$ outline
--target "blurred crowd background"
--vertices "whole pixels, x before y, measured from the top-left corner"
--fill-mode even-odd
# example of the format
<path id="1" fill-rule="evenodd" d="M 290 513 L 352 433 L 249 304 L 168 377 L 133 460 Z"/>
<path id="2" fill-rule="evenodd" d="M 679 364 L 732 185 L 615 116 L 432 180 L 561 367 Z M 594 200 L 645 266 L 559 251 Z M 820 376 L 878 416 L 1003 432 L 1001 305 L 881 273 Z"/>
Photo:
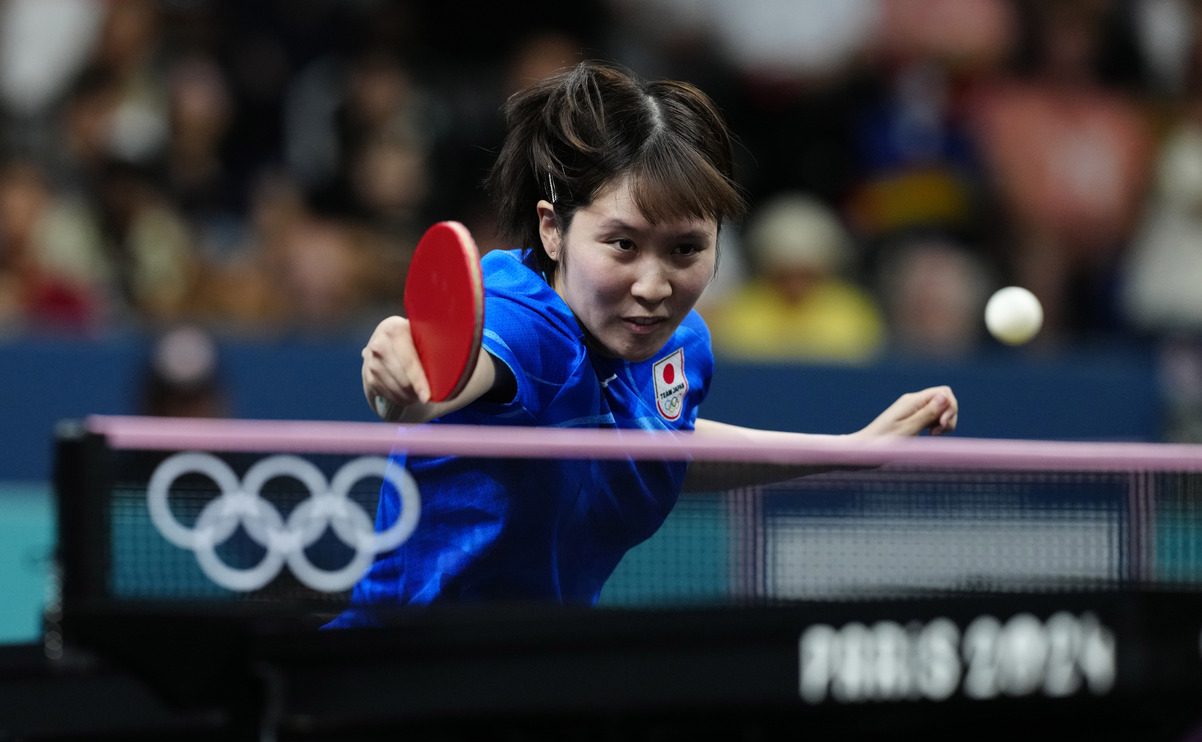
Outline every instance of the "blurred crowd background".
<path id="1" fill-rule="evenodd" d="M 609 59 L 648 77 L 693 81 L 717 100 L 738 136 L 739 179 L 753 207 L 746 221 L 723 228 L 720 272 L 702 305 L 720 352 L 742 358 L 862 362 L 890 354 L 959 359 L 990 346 L 981 315 L 988 294 L 1004 284 L 1024 284 L 1043 300 L 1047 325 L 1030 350 L 1134 342 L 1164 356 L 1178 393 L 1202 402 L 1202 5 L 1189 0 L 599 0 L 456 3 L 412 0 L 5 0 L 0 6 L 0 327 L 12 337 L 38 333 L 95 337 L 118 328 L 245 335 L 368 333 L 379 317 L 397 311 L 409 252 L 426 225 L 445 218 L 466 222 L 484 250 L 499 248 L 480 183 L 501 139 L 500 106 L 510 92 L 583 58 Z M 204 358 L 203 339 L 182 344 Z"/>

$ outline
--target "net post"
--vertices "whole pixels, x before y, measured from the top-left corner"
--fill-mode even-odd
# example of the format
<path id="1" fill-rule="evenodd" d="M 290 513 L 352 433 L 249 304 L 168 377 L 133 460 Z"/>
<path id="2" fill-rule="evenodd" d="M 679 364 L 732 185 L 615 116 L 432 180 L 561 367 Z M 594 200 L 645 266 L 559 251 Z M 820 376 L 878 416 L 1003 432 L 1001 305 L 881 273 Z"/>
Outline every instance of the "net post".
<path id="1" fill-rule="evenodd" d="M 111 452 L 103 436 L 89 431 L 79 421 L 62 421 L 56 428 L 53 479 L 57 529 L 54 565 L 55 593 L 49 602 L 46 618 L 47 653 L 62 656 L 64 643 L 71 640 L 72 624 L 85 609 L 107 597 L 108 576 L 111 563 L 111 545 L 106 528 L 109 494 L 112 488 Z"/>

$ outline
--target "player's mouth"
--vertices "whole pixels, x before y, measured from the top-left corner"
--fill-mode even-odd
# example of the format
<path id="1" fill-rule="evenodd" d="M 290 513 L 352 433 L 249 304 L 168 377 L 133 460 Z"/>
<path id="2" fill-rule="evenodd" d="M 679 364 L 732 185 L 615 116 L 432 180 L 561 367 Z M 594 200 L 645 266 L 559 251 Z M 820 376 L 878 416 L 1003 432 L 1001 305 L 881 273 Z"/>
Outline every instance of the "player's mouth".
<path id="1" fill-rule="evenodd" d="M 623 317 L 622 321 L 628 330 L 634 334 L 641 335 L 652 334 L 662 327 L 662 326 L 668 319 L 664 317 L 655 317 L 636 316 L 632 317 Z"/>

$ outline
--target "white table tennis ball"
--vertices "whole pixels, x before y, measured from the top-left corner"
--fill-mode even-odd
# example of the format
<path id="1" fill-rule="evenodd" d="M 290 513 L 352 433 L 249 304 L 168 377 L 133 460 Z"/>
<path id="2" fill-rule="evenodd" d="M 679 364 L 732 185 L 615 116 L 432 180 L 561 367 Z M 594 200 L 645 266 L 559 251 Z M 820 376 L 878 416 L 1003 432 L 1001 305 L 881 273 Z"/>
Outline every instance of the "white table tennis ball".
<path id="1" fill-rule="evenodd" d="M 1018 345 L 1028 342 L 1040 330 L 1043 320 L 1043 309 L 1038 299 L 1027 289 L 1017 286 L 1009 286 L 996 291 L 987 302 L 985 310 L 985 323 L 991 334 L 1001 342 L 1012 345 Z"/>

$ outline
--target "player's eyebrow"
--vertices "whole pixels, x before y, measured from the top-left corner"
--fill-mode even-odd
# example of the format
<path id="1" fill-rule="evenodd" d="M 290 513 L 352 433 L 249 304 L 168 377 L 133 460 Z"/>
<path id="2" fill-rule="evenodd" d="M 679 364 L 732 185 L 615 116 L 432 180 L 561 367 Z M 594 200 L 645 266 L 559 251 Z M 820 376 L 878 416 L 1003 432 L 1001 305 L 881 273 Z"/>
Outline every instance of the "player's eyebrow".
<path id="1" fill-rule="evenodd" d="M 655 232 L 655 227 L 646 225 L 635 225 L 615 216 L 604 220 L 597 226 L 600 231 L 625 231 L 635 233 Z M 681 231 L 672 233 L 672 238 L 678 240 L 704 241 L 712 237 L 710 232 L 701 228 L 687 228 Z"/>
<path id="2" fill-rule="evenodd" d="M 682 240 L 701 241 L 705 241 L 713 238 L 713 233 L 707 230 L 701 229 L 690 229 L 677 233 L 675 237 Z"/>
<path id="3" fill-rule="evenodd" d="M 635 225 L 616 217 L 613 217 L 602 220 L 598 225 L 598 229 L 608 231 L 612 230 L 638 232 L 645 231 L 645 226 Z"/>

